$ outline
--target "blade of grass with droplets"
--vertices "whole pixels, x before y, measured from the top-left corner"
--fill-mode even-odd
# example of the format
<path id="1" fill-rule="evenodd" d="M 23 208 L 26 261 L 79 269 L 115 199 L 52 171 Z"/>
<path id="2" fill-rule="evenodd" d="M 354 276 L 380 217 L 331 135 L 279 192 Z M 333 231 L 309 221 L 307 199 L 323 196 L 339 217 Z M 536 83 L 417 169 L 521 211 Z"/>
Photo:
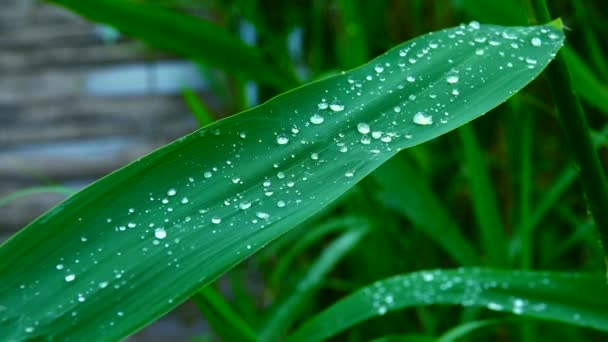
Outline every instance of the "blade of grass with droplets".
<path id="1" fill-rule="evenodd" d="M 280 89 L 284 89 L 297 84 L 294 78 L 289 76 L 288 72 L 280 73 L 277 66 L 265 60 L 259 50 L 244 44 L 240 39 L 214 24 L 188 14 L 145 3 L 121 0 L 51 0 L 56 4 L 67 8 L 91 20 L 105 23 L 114 27 L 123 33 L 132 37 L 143 40 L 152 46 L 169 51 L 209 66 L 221 68 L 226 71 L 237 73 L 251 79 L 273 85 Z"/>
<path id="2" fill-rule="evenodd" d="M 309 342 L 320 341 L 337 334 L 360 322 L 395 310 L 423 305 L 446 304 L 485 307 L 491 310 L 508 312 L 520 315 L 556 321 L 608 331 L 608 317 L 605 313 L 608 302 L 605 282 L 601 274 L 595 275 L 540 272 L 508 271 L 470 268 L 464 268 L 456 270 L 442 270 L 424 271 L 395 276 L 375 283 L 356 292 L 341 300 L 303 324 L 293 335 L 288 338 L 289 342 L 305 341 Z"/>
<path id="3" fill-rule="evenodd" d="M 0 335 L 9 339 L 116 340 L 131 334 L 170 310 L 241 261 L 333 201 L 400 150 L 433 139 L 481 115 L 501 103 L 536 77 L 562 46 L 564 37 L 559 22 L 534 27 L 503 27 L 473 23 L 424 35 L 400 45 L 357 69 L 307 85 L 281 95 L 253 109 L 214 123 L 176 141 L 100 180 L 51 210 L 0 246 Z"/>

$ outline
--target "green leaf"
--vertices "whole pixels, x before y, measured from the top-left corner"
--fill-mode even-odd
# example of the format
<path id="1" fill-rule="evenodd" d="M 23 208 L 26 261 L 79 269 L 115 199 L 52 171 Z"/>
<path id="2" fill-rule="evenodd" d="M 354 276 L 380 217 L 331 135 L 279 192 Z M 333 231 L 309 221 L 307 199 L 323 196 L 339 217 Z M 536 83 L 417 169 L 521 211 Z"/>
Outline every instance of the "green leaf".
<path id="1" fill-rule="evenodd" d="M 279 305 L 274 310 L 260 331 L 259 336 L 261 341 L 276 341 L 280 335 L 284 333 L 298 316 L 308 300 L 313 296 L 316 290 L 318 290 L 326 276 L 346 254 L 358 244 L 368 231 L 367 227 L 363 228 L 355 228 L 343 234 L 329 245 L 311 266 L 303 278 L 299 281 L 296 289 Z"/>
<path id="2" fill-rule="evenodd" d="M 474 266 L 480 264 L 480 259 L 473 246 L 464 235 L 449 214 L 446 208 L 442 206 L 441 202 L 423 177 L 407 162 L 400 156 L 396 156 L 376 170 L 371 176 L 378 186 L 377 193 L 384 201 L 386 206 L 393 207 L 401 213 L 439 245 L 460 265 Z M 415 179 L 415 182 L 403 182 L 402 179 Z"/>
<path id="3" fill-rule="evenodd" d="M 210 325 L 221 339 L 225 341 L 231 341 L 252 342 L 259 341 L 253 331 L 238 315 L 214 288 L 207 286 L 196 293 L 192 298 L 199 309 L 203 314 Z"/>
<path id="4" fill-rule="evenodd" d="M 43 215 L 0 247 L 0 335 L 9 339 L 52 338 L 59 340 L 117 340 L 131 334 L 170 310 L 241 261 L 333 201 L 400 150 L 433 139 L 481 115 L 501 103 L 536 77 L 551 60 L 563 43 L 563 33 L 552 25 L 510 28 L 474 23 L 428 34 L 396 47 L 362 67 L 295 89 L 250 110 L 209 125 L 100 180 Z"/>
<path id="5" fill-rule="evenodd" d="M 246 45 L 239 39 L 220 27 L 216 25 L 187 14 L 144 3 L 121 0 L 51 0 L 57 4 L 63 6 L 91 20 L 108 24 L 116 28 L 125 34 L 145 41 L 152 46 L 169 51 L 209 66 L 218 67 L 230 72 L 238 73 L 246 77 L 282 88 L 287 88 L 297 84 L 294 78 L 290 78 L 279 72 L 275 66 L 264 59 L 260 51 Z"/>
<path id="6" fill-rule="evenodd" d="M 608 306 L 607 289 L 602 275 L 575 274 L 539 272 L 505 271 L 471 268 L 464 268 L 456 270 L 443 270 L 423 271 L 400 275 L 377 282 L 346 297 L 303 324 L 288 340 L 289 342 L 304 341 L 320 341 L 337 334 L 364 320 L 383 315 L 387 312 L 420 305 L 447 304 L 482 307 L 497 311 L 508 312 L 520 315 L 551 320 L 608 331 L 608 316 L 605 311 Z"/>

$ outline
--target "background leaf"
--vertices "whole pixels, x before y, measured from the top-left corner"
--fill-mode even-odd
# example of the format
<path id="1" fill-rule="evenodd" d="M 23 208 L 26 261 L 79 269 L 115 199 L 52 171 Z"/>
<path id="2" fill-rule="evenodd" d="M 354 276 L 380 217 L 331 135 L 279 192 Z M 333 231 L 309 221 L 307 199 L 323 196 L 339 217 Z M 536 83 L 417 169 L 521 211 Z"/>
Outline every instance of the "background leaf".
<path id="1" fill-rule="evenodd" d="M 303 324 L 288 340 L 289 342 L 304 341 L 320 341 L 336 334 L 362 321 L 388 312 L 418 305 L 449 304 L 485 307 L 491 310 L 507 312 L 538 318 L 547 319 L 608 331 L 608 316 L 604 313 L 608 303 L 606 287 L 601 275 L 573 274 L 542 272 L 503 271 L 472 268 L 464 268 L 456 270 L 440 270 L 416 272 L 397 276 L 377 282 L 354 293 L 336 303 L 320 314 Z"/>

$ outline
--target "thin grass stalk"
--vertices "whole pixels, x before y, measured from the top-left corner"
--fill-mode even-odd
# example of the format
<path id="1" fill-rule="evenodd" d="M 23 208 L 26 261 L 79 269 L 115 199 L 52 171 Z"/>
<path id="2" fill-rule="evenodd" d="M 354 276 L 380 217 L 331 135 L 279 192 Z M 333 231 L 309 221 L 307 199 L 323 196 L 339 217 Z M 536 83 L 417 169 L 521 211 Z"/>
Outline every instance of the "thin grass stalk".
<path id="1" fill-rule="evenodd" d="M 604 171 L 592 142 L 586 117 L 578 98 L 574 93 L 571 86 L 571 80 L 565 60 L 562 53 L 558 53 L 556 59 L 549 64 L 545 72 L 558 114 L 560 118 L 565 134 L 571 148 L 579 169 L 581 181 L 591 213 L 596 223 L 601 245 L 604 250 L 608 245 L 608 184 L 605 177 Z M 536 21 L 545 22 L 550 21 L 550 14 L 544 0 L 528 0 L 531 18 Z M 608 257 L 604 257 L 608 267 Z"/>

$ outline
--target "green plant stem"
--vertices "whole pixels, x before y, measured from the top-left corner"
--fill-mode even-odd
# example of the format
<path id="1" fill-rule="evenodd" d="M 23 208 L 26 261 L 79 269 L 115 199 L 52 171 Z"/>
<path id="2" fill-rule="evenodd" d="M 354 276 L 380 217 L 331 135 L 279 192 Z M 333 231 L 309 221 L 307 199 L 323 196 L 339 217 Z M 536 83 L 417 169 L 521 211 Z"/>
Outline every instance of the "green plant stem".
<path id="1" fill-rule="evenodd" d="M 591 139 L 589 127 L 583 110 L 577 96 L 572 91 L 570 76 L 562 53 L 559 53 L 555 60 L 548 66 L 545 72 L 554 101 L 559 116 L 566 136 L 580 170 L 581 180 L 592 215 L 595 220 L 603 249 L 608 248 L 608 185 L 601 165 Z M 550 21 L 550 15 L 545 0 L 530 0 L 532 11 L 531 15 L 533 19 L 545 22 Z M 608 266 L 608 258 L 605 259 Z"/>

